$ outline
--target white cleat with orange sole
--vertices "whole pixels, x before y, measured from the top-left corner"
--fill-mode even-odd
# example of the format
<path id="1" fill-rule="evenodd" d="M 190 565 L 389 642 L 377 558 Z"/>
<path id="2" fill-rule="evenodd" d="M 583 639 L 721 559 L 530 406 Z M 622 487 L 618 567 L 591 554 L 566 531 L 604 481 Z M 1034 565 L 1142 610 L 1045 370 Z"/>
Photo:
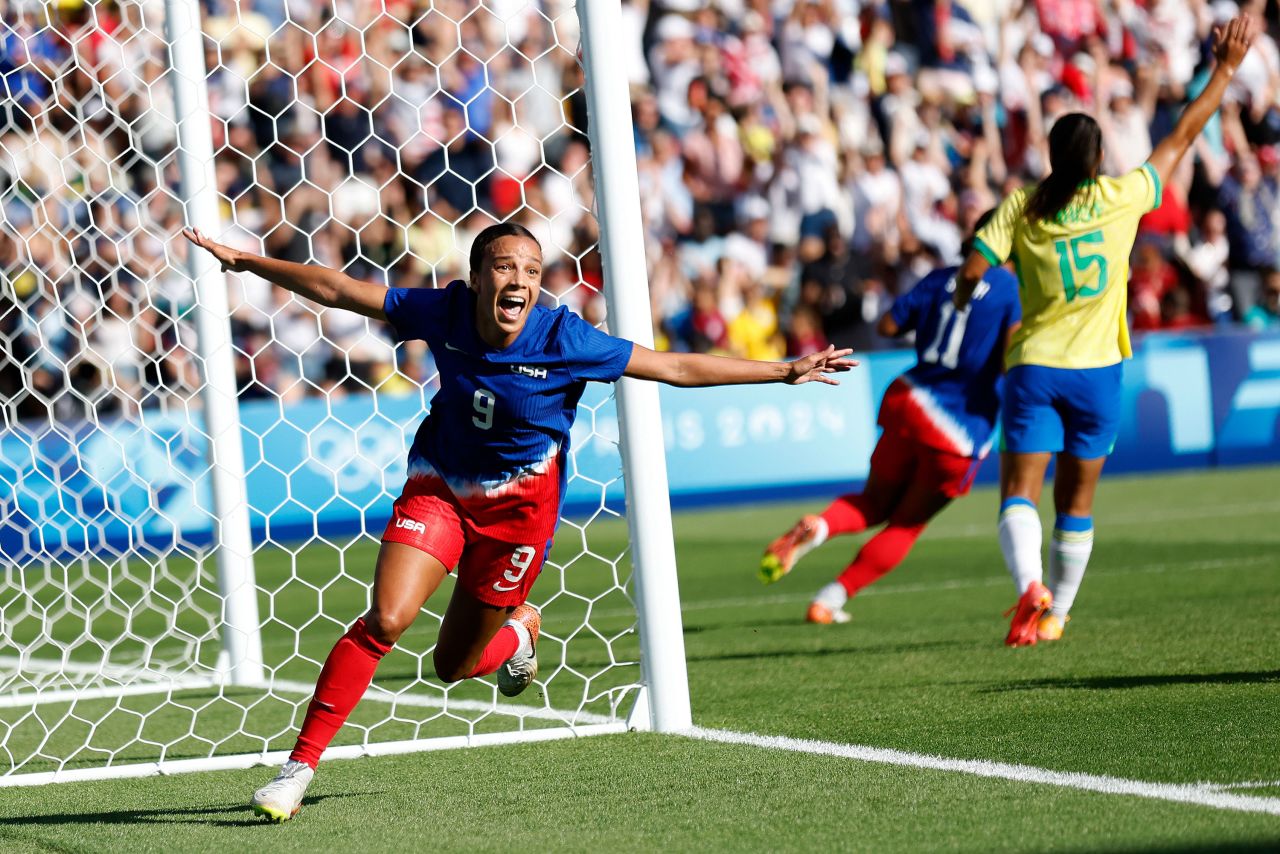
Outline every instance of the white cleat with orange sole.
<path id="1" fill-rule="evenodd" d="M 844 606 L 847 602 L 848 596 L 844 588 L 837 582 L 832 582 L 822 588 L 809 605 L 806 615 L 806 622 L 818 624 L 839 624 L 848 623 L 851 619 L 851 615 L 844 610 Z"/>

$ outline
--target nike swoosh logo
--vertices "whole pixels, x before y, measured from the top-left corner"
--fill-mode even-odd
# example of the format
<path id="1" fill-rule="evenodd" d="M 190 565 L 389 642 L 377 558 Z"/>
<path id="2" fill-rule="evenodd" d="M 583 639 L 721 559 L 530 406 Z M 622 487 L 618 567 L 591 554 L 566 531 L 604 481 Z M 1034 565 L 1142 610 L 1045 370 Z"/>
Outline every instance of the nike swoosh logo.
<path id="1" fill-rule="evenodd" d="M 468 352 L 460 348 L 455 347 L 447 342 L 445 342 L 445 348 L 448 350 L 465 354 Z"/>
<path id="2" fill-rule="evenodd" d="M 514 585 L 510 587 L 506 587 L 502 586 L 500 582 L 494 582 L 493 589 L 500 592 L 510 592 L 519 588 L 519 584 Z"/>

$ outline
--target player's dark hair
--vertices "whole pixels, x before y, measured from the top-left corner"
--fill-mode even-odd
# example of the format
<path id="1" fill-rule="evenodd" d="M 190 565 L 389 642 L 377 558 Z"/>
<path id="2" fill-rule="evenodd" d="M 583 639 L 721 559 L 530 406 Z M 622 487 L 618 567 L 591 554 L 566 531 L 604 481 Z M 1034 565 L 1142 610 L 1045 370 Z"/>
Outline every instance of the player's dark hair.
<path id="1" fill-rule="evenodd" d="M 1091 117 L 1082 113 L 1072 113 L 1059 118 L 1049 133 L 1049 156 L 1051 172 L 1034 190 L 1025 208 L 1027 219 L 1032 222 L 1055 219 L 1069 204 L 1082 184 L 1097 177 L 1102 155 L 1102 135 L 1098 123 Z"/>
<path id="2" fill-rule="evenodd" d="M 989 223 L 996 213 L 996 208 L 990 208 L 978 217 L 973 226 L 971 232 L 962 244 L 961 253 L 961 257 L 966 257 L 974 250 L 974 241 L 978 233 Z"/>
<path id="3" fill-rule="evenodd" d="M 470 269 L 473 274 L 477 273 L 484 260 L 485 251 L 493 242 L 504 237 L 513 236 L 530 239 L 541 248 L 541 244 L 530 230 L 524 226 L 517 223 L 508 221 L 490 226 L 481 231 L 474 240 L 471 246 L 469 256 Z"/>

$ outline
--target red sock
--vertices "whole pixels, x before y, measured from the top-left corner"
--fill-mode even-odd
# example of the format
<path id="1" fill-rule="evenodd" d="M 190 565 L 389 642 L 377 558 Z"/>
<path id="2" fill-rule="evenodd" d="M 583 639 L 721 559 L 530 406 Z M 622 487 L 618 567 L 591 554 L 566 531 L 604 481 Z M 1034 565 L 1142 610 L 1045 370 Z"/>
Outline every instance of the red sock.
<path id="1" fill-rule="evenodd" d="M 903 526 L 890 524 L 866 542 L 853 561 L 837 579 L 851 597 L 896 567 L 908 554 L 924 526 Z"/>
<path id="2" fill-rule="evenodd" d="M 379 661 L 392 647 L 379 642 L 369 634 L 362 617 L 337 642 L 325 662 L 290 759 L 303 762 L 315 769 L 323 753 L 370 685 Z"/>
<path id="3" fill-rule="evenodd" d="M 860 494 L 847 494 L 837 498 L 821 515 L 828 525 L 828 536 L 836 536 L 841 534 L 858 533 L 885 520 L 877 508 Z"/>
<path id="4" fill-rule="evenodd" d="M 508 625 L 503 625 L 498 631 L 485 648 L 474 670 L 466 678 L 473 678 L 490 674 L 494 672 L 506 661 L 512 657 L 519 648 L 520 638 L 515 629 Z"/>

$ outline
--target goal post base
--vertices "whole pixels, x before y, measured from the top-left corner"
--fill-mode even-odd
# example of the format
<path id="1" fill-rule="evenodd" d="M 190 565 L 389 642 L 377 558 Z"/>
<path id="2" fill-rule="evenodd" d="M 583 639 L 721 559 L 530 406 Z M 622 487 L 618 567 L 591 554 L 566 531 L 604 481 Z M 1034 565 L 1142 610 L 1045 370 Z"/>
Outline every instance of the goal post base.
<path id="1" fill-rule="evenodd" d="M 648 732 L 653 730 L 652 715 L 652 710 L 647 686 L 642 684 L 637 691 L 634 703 L 626 719 L 626 726 L 629 731 L 638 732 Z"/>

